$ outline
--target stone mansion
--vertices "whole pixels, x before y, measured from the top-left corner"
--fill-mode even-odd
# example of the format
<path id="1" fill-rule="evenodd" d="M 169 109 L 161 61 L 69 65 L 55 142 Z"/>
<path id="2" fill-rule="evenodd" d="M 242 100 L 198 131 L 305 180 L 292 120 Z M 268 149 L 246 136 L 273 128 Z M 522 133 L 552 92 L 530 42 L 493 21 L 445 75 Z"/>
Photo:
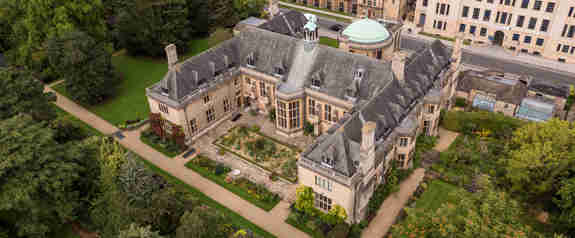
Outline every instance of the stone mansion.
<path id="1" fill-rule="evenodd" d="M 151 113 L 160 114 L 167 125 L 179 125 L 183 130 L 187 143 L 192 143 L 200 136 L 246 107 L 251 107 L 266 114 L 275 109 L 276 117 L 275 123 L 277 136 L 289 137 L 302 136 L 305 122 L 313 124 L 317 138 L 301 153 L 298 163 L 298 183 L 312 188 L 316 194 L 316 207 L 327 212 L 333 205 L 338 204 L 345 208 L 350 222 L 357 222 L 364 218 L 369 199 L 378 184 L 385 182 L 385 175 L 394 164 L 401 168 L 412 166 L 416 138 L 420 134 L 437 135 L 440 110 L 450 108 L 461 59 L 460 40 L 451 54 L 438 40 L 411 54 L 395 50 L 389 60 L 375 58 L 321 45 L 314 17 L 306 16 L 307 20 L 296 26 L 289 26 L 291 34 L 279 34 L 272 29 L 246 28 L 232 39 L 178 64 L 176 48 L 173 44 L 166 47 L 169 70 L 161 81 L 149 87 L 146 91 Z"/>

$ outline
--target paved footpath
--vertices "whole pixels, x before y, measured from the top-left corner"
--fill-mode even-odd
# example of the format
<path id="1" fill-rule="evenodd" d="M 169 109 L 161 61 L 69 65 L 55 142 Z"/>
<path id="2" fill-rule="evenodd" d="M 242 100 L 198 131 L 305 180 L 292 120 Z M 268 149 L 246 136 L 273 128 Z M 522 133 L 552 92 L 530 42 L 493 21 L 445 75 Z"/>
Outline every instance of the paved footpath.
<path id="1" fill-rule="evenodd" d="M 219 203 L 234 211 L 258 226 L 278 237 L 309 237 L 309 236 L 288 224 L 284 222 L 288 215 L 289 204 L 283 200 L 269 212 L 264 211 L 198 174 L 191 170 L 187 169 L 184 165 L 187 160 L 183 159 L 179 156 L 174 158 L 169 158 L 145 144 L 139 140 L 140 130 L 124 132 L 125 138 L 117 140 L 124 146 L 165 171 L 197 189 Z M 118 131 L 116 127 L 79 105 L 54 91 L 50 88 L 46 86 L 45 91 L 54 92 L 57 96 L 56 105 L 90 125 L 104 134 L 108 135 Z"/>
<path id="2" fill-rule="evenodd" d="M 423 179 L 425 174 L 425 168 L 417 168 L 410 176 L 410 177 L 401 183 L 399 191 L 389 196 L 383 203 L 379 209 L 376 216 L 362 234 L 362 238 L 380 238 L 385 236 L 394 223 L 396 218 L 404 207 L 411 196 L 415 191 L 420 183 Z M 439 140 L 434 149 L 440 152 L 446 150 L 459 134 L 455 132 L 450 131 L 440 128 L 439 131 Z"/>

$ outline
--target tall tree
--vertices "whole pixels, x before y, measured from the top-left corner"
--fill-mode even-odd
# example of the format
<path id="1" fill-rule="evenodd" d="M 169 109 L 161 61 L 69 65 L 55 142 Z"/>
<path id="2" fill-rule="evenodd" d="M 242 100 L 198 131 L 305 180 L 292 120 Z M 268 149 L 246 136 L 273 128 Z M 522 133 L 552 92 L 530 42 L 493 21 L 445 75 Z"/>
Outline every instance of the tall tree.
<path id="1" fill-rule="evenodd" d="M 68 222 L 76 220 L 79 215 L 84 213 L 87 206 L 87 201 L 94 195 L 95 181 L 99 169 L 94 159 L 96 152 L 95 142 L 93 138 L 79 142 L 74 141 L 63 144 L 57 143 L 54 139 L 55 132 L 47 126 L 45 122 L 38 122 L 26 115 L 19 115 L 0 122 L 0 177 L 0 214 L 9 214 L 10 219 L 1 221 L 0 223 L 9 224 L 16 230 L 19 236 L 30 237 L 43 237 Z"/>
<path id="2" fill-rule="evenodd" d="M 543 123 L 530 123 L 516 130 L 507 148 L 507 155 L 501 161 L 506 171 L 505 175 L 511 186 L 511 191 L 519 193 L 524 193 L 534 196 L 546 193 L 554 193 L 558 188 L 560 179 L 566 176 L 575 166 L 575 126 L 566 121 L 555 119 Z"/>
<path id="3" fill-rule="evenodd" d="M 224 225 L 227 219 L 219 212 L 209 207 L 201 206 L 193 209 L 193 212 L 185 212 L 180 221 L 180 225 L 176 232 L 176 238 L 222 238 L 229 237 L 234 230 L 228 230 Z"/>
<path id="4" fill-rule="evenodd" d="M 127 50 L 129 54 L 136 55 L 144 55 L 157 57 L 163 55 L 165 46 L 172 43 L 177 45 L 180 52 L 184 52 L 187 47 L 187 43 L 191 38 L 194 32 L 190 24 L 188 8 L 185 0 L 169 0 L 165 1 L 159 1 L 150 3 L 149 1 L 137 1 L 134 6 L 127 9 L 118 17 L 118 32 L 119 44 Z"/>
<path id="5" fill-rule="evenodd" d="M 14 10 L 23 11 L 11 24 L 12 31 L 10 39 L 16 51 L 13 63 L 20 65 L 36 65 L 39 70 L 44 70 L 45 62 L 44 48 L 45 44 L 48 39 L 61 36 L 72 31 L 81 31 L 85 32 L 99 41 L 105 40 L 106 35 L 105 20 L 103 16 L 103 6 L 101 0 L 94 0 L 90 1 L 80 0 L 29 0 L 25 1 L 13 0 L 5 0 Z"/>
<path id="6" fill-rule="evenodd" d="M 503 192 L 495 191 L 492 186 L 485 182 L 482 182 L 483 187 L 482 191 L 472 194 L 459 191 L 449 194 L 451 201 L 457 201 L 455 204 L 451 203 L 444 203 L 441 207 L 434 211 L 430 211 L 413 208 L 406 208 L 407 217 L 404 223 L 393 226 L 392 231 L 393 237 L 451 237 L 455 238 L 480 237 L 541 237 L 538 233 L 533 231 L 529 226 L 521 223 L 521 217 L 524 215 L 518 202 L 510 198 L 510 196 Z"/>
<path id="7" fill-rule="evenodd" d="M 567 232 L 573 234 L 575 231 L 575 178 L 571 178 L 561 182 L 561 186 L 557 194 L 558 198 L 554 199 L 554 203 L 559 207 L 561 211 L 558 220 L 561 225 L 565 228 Z"/>
<path id="8" fill-rule="evenodd" d="M 80 102 L 88 104 L 96 104 L 101 102 L 112 95 L 119 79 L 114 70 L 111 60 L 111 54 L 105 43 L 96 40 L 83 32 L 78 32 L 74 31 L 63 34 L 63 35 L 49 40 L 47 48 L 47 53 L 51 67 L 58 70 L 54 71 L 59 77 L 66 80 L 65 82 L 67 91 L 72 98 Z"/>
<path id="9" fill-rule="evenodd" d="M 42 83 L 35 78 L 32 73 L 27 70 L 20 70 L 13 68 L 0 68 L 0 120 L 9 118 L 19 113 L 27 113 L 37 120 L 54 118 L 55 114 L 51 109 L 50 102 L 55 101 L 55 96 L 51 93 L 44 93 Z"/>

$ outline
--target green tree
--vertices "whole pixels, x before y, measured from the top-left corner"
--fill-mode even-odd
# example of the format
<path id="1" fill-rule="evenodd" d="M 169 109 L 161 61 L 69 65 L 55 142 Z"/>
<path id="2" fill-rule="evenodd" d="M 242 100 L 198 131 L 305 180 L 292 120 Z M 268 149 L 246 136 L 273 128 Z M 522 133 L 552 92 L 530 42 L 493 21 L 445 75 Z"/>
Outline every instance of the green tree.
<path id="1" fill-rule="evenodd" d="M 80 32 L 70 32 L 58 37 L 49 40 L 47 49 L 47 53 L 51 66 L 56 69 L 55 73 L 61 78 L 66 80 L 65 82 L 67 91 L 72 98 L 82 103 L 92 104 L 96 104 L 113 95 L 114 89 L 118 82 L 118 78 L 114 71 L 111 60 L 111 55 L 105 43 L 96 41 L 95 39 L 84 33 Z"/>
<path id="2" fill-rule="evenodd" d="M 554 203 L 559 207 L 561 211 L 558 220 L 560 224 L 564 226 L 567 230 L 571 232 L 575 232 L 575 178 L 571 178 L 561 182 L 561 186 L 559 190 L 556 195 L 559 198 L 553 199 Z"/>
<path id="3" fill-rule="evenodd" d="M 185 0 L 170 0 L 153 3 L 155 4 L 146 4 L 142 1 L 135 3 L 136 5 L 129 8 L 118 16 L 118 38 L 120 46 L 125 48 L 130 55 L 142 55 L 158 57 L 164 55 L 164 46 L 172 43 L 178 45 L 178 51 L 182 53 L 187 49 L 187 43 L 192 37 L 194 31 L 190 24 L 191 24 L 189 12 Z"/>
<path id="4" fill-rule="evenodd" d="M 414 208 L 406 208 L 407 216 L 406 220 L 402 223 L 392 227 L 392 233 L 393 237 L 451 237 L 456 238 L 479 237 L 483 238 L 502 237 L 542 237 L 536 232 L 532 231 L 531 227 L 520 222 L 523 215 L 522 209 L 517 201 L 511 199 L 509 195 L 503 192 L 496 191 L 488 182 L 484 182 L 483 189 L 479 192 L 471 194 L 461 191 L 459 191 L 449 194 L 450 201 L 456 201 L 456 203 L 445 203 L 435 211 L 431 211 Z"/>
<path id="5" fill-rule="evenodd" d="M 300 211 L 304 212 L 306 214 L 310 215 L 314 215 L 316 212 L 316 208 L 314 207 L 315 197 L 314 193 L 312 188 L 302 185 L 297 188 L 296 193 L 297 196 L 295 204 L 295 208 Z"/>
<path id="6" fill-rule="evenodd" d="M 26 115 L 19 115 L 0 122 L 0 177 L 0 214 L 9 214 L 9 220 L 1 220 L 0 224 L 9 224 L 22 237 L 44 237 L 64 224 L 75 220 L 86 211 L 88 205 L 87 201 L 94 195 L 96 177 L 99 169 L 93 158 L 96 156 L 96 141 L 92 138 L 82 141 L 74 141 L 63 144 L 57 143 L 54 138 L 55 132 L 43 122 L 39 122 Z"/>
<path id="7" fill-rule="evenodd" d="M 204 206 L 195 207 L 190 213 L 186 211 L 180 220 L 180 225 L 177 229 L 176 234 L 176 238 L 225 238 L 230 236 L 234 231 L 230 229 L 224 224 L 227 222 L 225 217 L 218 211 L 212 208 Z"/>
<path id="8" fill-rule="evenodd" d="M 39 72 L 43 72 L 43 77 L 52 77 L 51 69 L 48 66 L 44 50 L 45 44 L 48 39 L 62 36 L 67 33 L 73 31 L 82 31 L 94 38 L 99 42 L 105 41 L 106 35 L 105 19 L 103 16 L 103 6 L 101 0 L 94 0 L 90 1 L 80 0 L 29 0 L 25 1 L 15 0 L 5 0 L 5 4 L 9 6 L 9 11 L 16 11 L 15 15 L 10 21 L 11 30 L 6 30 L 10 33 L 9 41 L 13 48 L 11 63 L 18 65 L 32 66 L 35 71 Z"/>
<path id="9" fill-rule="evenodd" d="M 20 70 L 13 68 L 0 68 L 0 120 L 9 118 L 19 113 L 25 113 L 30 114 L 33 118 L 39 120 L 55 118 L 55 113 L 51 109 L 50 103 L 57 98 L 51 93 L 43 93 L 44 88 L 41 82 L 36 79 L 28 70 Z"/>
<path id="10" fill-rule="evenodd" d="M 333 206 L 332 207 L 328 213 L 324 215 L 324 219 L 328 224 L 333 225 L 345 222 L 347 218 L 347 214 L 345 209 L 339 205 L 337 204 Z"/>
<path id="11" fill-rule="evenodd" d="M 505 176 L 511 185 L 511 192 L 524 193 L 534 196 L 557 191 L 560 179 L 566 176 L 575 166 L 575 129 L 573 125 L 568 122 L 557 119 L 552 119 L 545 123 L 530 123 L 520 128 L 514 132 L 511 140 L 506 149 L 507 155 L 501 161 L 506 172 Z"/>
<path id="12" fill-rule="evenodd" d="M 118 238 L 163 238 L 163 236 L 160 236 L 158 233 L 151 230 L 151 226 L 146 226 L 146 227 L 135 225 L 137 224 L 131 223 L 128 228 L 119 232 Z"/>

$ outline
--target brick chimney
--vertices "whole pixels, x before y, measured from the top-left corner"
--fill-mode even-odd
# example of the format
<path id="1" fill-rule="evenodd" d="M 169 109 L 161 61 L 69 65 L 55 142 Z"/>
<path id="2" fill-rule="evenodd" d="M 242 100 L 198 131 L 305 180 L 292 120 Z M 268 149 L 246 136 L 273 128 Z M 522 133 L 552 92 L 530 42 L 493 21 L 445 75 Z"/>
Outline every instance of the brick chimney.
<path id="1" fill-rule="evenodd" d="M 175 70 L 178 59 L 177 50 L 176 45 L 172 44 L 169 45 L 165 47 L 165 51 L 167 56 L 169 70 Z"/>
<path id="2" fill-rule="evenodd" d="M 362 131 L 362 139 L 360 147 L 360 155 L 362 158 L 360 166 L 365 175 L 374 165 L 375 153 L 375 133 L 377 125 L 372 121 L 368 121 L 363 124 Z"/>
<path id="3" fill-rule="evenodd" d="M 392 70 L 395 76 L 400 82 L 404 82 L 405 78 L 405 73 L 406 59 L 407 57 L 405 53 L 401 52 L 395 52 L 393 56 L 392 63 Z"/>

